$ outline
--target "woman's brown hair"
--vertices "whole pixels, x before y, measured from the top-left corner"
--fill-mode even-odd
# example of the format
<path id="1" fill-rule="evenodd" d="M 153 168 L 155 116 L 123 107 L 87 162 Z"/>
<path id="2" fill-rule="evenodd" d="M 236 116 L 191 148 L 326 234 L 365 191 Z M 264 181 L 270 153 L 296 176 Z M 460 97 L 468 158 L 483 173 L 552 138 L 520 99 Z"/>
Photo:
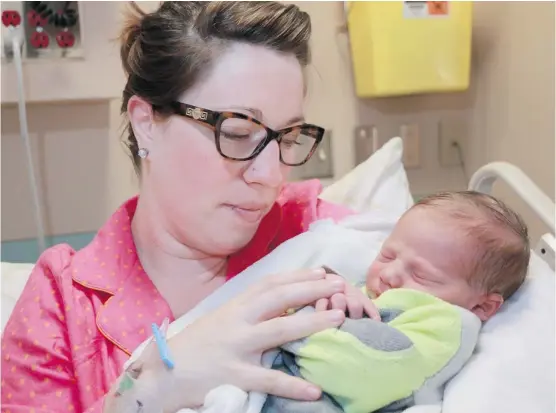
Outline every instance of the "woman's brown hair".
<path id="1" fill-rule="evenodd" d="M 184 1 L 180 2 L 165 2 L 153 13 L 145 13 L 132 1 L 125 25 L 120 36 L 121 44 L 120 54 L 127 81 L 123 93 L 121 113 L 126 115 L 128 102 L 133 95 L 137 95 L 156 107 L 164 107 L 175 100 L 210 71 L 211 65 L 232 41 L 263 46 L 282 53 L 294 55 L 302 66 L 306 67 L 310 60 L 309 42 L 311 31 L 310 17 L 296 6 L 277 2 L 221 1 L 210 2 Z M 139 148 L 131 124 L 127 120 L 124 142 L 130 152 L 136 172 L 140 174 L 140 160 L 137 153 Z M 156 113 L 163 116 L 168 114 Z"/>

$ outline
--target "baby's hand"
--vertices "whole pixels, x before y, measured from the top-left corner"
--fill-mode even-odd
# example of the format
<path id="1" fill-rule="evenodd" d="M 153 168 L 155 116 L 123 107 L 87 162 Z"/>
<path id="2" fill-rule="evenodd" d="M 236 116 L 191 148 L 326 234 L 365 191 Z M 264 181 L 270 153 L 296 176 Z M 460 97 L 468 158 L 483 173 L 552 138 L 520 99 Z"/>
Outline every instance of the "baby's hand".
<path id="1" fill-rule="evenodd" d="M 351 319 L 360 319 L 365 314 L 372 319 L 380 321 L 380 315 L 378 310 L 370 298 L 365 295 L 361 290 L 351 285 L 347 284 L 343 293 L 338 293 L 327 299 L 321 299 L 316 302 L 315 307 L 316 311 L 325 311 L 331 309 L 338 309 L 344 311 Z M 328 274 L 327 277 L 337 277 L 339 276 Z"/>

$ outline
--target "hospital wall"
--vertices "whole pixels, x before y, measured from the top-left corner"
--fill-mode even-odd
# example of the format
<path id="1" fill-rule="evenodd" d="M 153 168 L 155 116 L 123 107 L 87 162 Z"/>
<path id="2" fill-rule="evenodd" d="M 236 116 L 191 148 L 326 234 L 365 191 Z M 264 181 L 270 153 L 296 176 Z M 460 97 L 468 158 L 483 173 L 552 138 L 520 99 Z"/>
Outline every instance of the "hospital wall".
<path id="1" fill-rule="evenodd" d="M 313 25 L 313 63 L 309 70 L 307 117 L 331 130 L 335 179 L 340 177 L 354 167 L 353 130 L 359 124 L 376 124 L 383 141 L 397 134 L 401 123 L 414 122 L 419 124 L 422 142 L 421 167 L 407 170 L 412 190 L 416 196 L 442 189 L 463 189 L 466 185 L 466 177 L 460 167 L 444 168 L 439 165 L 437 147 L 438 122 L 442 120 L 462 127 L 465 132 L 464 153 L 467 175 L 489 161 L 506 160 L 516 164 L 532 177 L 550 197 L 554 198 L 554 2 L 476 2 L 474 8 L 474 31 L 472 85 L 468 92 L 366 100 L 356 99 L 353 87 L 347 35 L 341 31 L 344 15 L 341 3 L 325 2 L 298 2 L 301 7 L 311 14 Z M 84 245 L 121 202 L 137 191 L 137 179 L 120 143 L 122 119 L 119 114 L 120 101 L 55 102 L 46 104 L 32 104 L 28 106 L 29 127 L 40 173 L 48 234 L 53 237 L 50 242 L 67 241 L 78 247 Z M 1 197 L 2 215 L 2 260 L 31 260 L 36 258 L 32 239 L 36 235 L 23 148 L 19 136 L 17 107 L 2 105 Z M 543 231 L 542 226 L 512 194 L 501 188 L 496 190 L 525 215 L 535 237 Z M 121 8 L 118 3 L 92 2 L 90 7 L 101 7 L 113 16 Z M 96 20 L 86 22 L 90 28 L 103 23 Z M 114 38 L 115 32 L 96 34 Z M 141 2 L 143 8 L 154 4 Z M 105 47 L 117 47 L 107 41 Z"/>
<path id="2" fill-rule="evenodd" d="M 475 1 L 473 7 L 473 37 L 471 86 L 467 92 L 391 98 L 358 100 L 358 123 L 376 125 L 386 138 L 399 132 L 399 124 L 414 123 L 419 125 L 421 137 L 421 167 L 407 170 L 413 192 L 418 195 L 444 188 L 464 189 L 471 174 L 487 162 L 505 160 L 523 169 L 553 200 L 555 195 L 555 2 L 501 2 Z M 440 167 L 438 145 L 439 121 L 459 130 L 456 134 L 462 141 L 465 171 L 460 167 Z M 495 193 L 517 209 L 526 219 L 534 239 L 547 230 L 540 221 L 516 196 L 505 188 L 496 186 Z"/>
<path id="3" fill-rule="evenodd" d="M 475 30 L 477 45 L 475 52 L 473 84 L 474 97 L 471 112 L 467 157 L 470 169 L 475 170 L 480 166 L 490 161 L 503 160 L 513 163 L 523 169 L 553 200 L 555 196 L 555 29 L 555 2 L 529 2 L 519 1 L 515 2 L 477 2 Z M 532 212 L 508 189 L 500 185 L 494 192 L 517 208 L 526 220 L 534 239 L 548 230 Z"/>

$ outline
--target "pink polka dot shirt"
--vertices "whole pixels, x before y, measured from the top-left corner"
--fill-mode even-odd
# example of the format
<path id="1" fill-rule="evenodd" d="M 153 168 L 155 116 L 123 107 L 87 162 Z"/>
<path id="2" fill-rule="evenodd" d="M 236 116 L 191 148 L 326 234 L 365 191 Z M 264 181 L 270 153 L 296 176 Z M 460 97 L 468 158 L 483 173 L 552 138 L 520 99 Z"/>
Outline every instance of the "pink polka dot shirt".
<path id="1" fill-rule="evenodd" d="M 90 244 L 77 252 L 67 245 L 59 245 L 46 250 L 38 261 L 5 329 L 2 339 L 2 354 L 1 408 L 3 413 L 18 412 L 102 412 L 104 396 L 121 373 L 123 365 L 133 350 L 148 337 L 151 323 L 160 323 L 167 317 L 174 320 L 169 307 L 142 268 L 137 255 L 130 228 L 131 221 L 137 205 L 137 198 L 131 198 L 104 225 Z M 305 231 L 310 223 L 321 218 L 338 219 L 351 213 L 345 208 L 316 199 L 322 188 L 317 180 L 287 185 L 274 206 L 264 219 L 251 242 L 242 250 L 229 258 L 228 278 L 232 277 L 267 254 L 280 243 Z"/>

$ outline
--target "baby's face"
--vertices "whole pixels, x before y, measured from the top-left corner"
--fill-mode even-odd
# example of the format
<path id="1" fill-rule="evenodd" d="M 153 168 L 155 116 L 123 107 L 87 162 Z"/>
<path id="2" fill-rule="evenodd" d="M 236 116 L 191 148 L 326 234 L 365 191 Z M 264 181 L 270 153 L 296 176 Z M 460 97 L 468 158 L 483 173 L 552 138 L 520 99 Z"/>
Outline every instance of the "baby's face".
<path id="1" fill-rule="evenodd" d="M 371 295 L 378 296 L 390 288 L 406 288 L 426 292 L 446 301 L 471 310 L 481 301 L 481 294 L 468 283 L 465 270 L 473 256 L 469 250 L 469 243 L 455 224 L 443 214 L 430 208 L 416 208 L 407 213 L 398 223 L 390 236 L 385 242 L 379 254 L 371 266 L 367 275 L 367 289 Z"/>

